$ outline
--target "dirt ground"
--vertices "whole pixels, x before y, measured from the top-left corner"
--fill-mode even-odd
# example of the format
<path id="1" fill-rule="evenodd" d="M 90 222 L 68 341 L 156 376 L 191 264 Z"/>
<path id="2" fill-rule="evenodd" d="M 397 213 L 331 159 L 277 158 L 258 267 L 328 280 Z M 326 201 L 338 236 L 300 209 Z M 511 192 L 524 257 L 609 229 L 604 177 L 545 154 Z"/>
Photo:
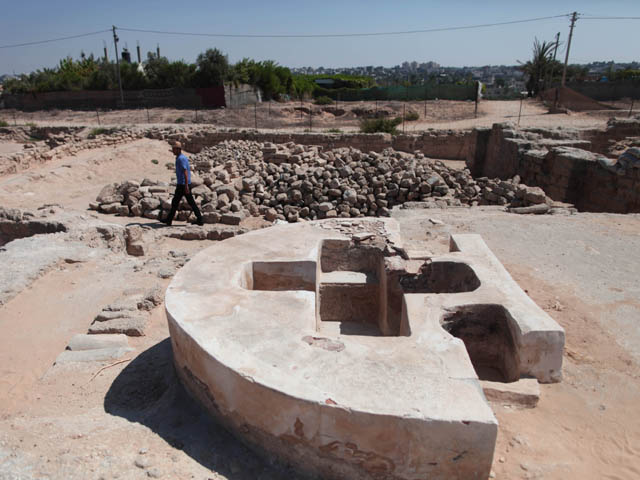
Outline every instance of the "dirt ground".
<path id="1" fill-rule="evenodd" d="M 361 119 L 385 112 L 387 117 L 402 117 L 404 112 L 416 112 L 420 118 L 415 121 L 408 121 L 398 127 L 399 131 L 414 132 L 430 129 L 467 129 L 506 121 L 517 123 L 520 115 L 520 126 L 547 127 L 562 125 L 567 127 L 586 128 L 603 126 L 610 117 L 628 115 L 629 105 L 620 102 L 614 110 L 551 114 L 541 102 L 528 98 L 522 102 L 522 111 L 520 101 L 480 101 L 476 115 L 475 102 L 438 100 L 422 101 L 402 102 L 341 102 L 336 105 L 320 106 L 296 102 L 279 103 L 273 102 L 233 109 L 198 110 L 170 109 L 163 108 L 103 111 L 52 110 L 45 112 L 23 112 L 8 110 L 0 111 L 0 118 L 10 125 L 19 124 L 107 126 L 139 124 L 204 124 L 227 128 L 256 128 L 260 130 L 323 131 L 335 130 L 348 131 L 358 131 Z M 310 106 L 313 110 L 310 123 L 309 112 Z"/>
<path id="2" fill-rule="evenodd" d="M 182 479 L 290 479 L 298 476 L 255 455 L 213 422 L 183 390 L 173 371 L 166 319 L 162 307 L 154 308 L 146 335 L 129 339 L 134 350 L 123 361 L 52 365 L 73 334 L 84 333 L 100 308 L 120 297 L 127 289 L 169 284 L 144 270 L 136 271 L 133 258 L 121 253 L 54 266 L 0 308 L 0 479 L 132 479 L 155 478 Z M 402 227 L 405 243 L 444 252 L 450 232 L 479 232 L 521 287 L 567 331 L 562 383 L 542 385 L 538 407 L 527 409 L 492 405 L 500 425 L 492 476 L 502 479 L 640 479 L 640 284 L 636 278 L 640 267 L 640 215 L 580 214 L 569 216 L 518 216 L 487 207 L 393 211 Z M 164 165 L 173 158 L 164 143 L 146 139 L 56 160 L 0 179 L 0 205 L 34 210 L 46 203 L 59 203 L 66 211 L 88 216 L 87 206 L 107 182 L 147 178 L 168 180 L 171 174 Z M 154 246 L 153 257 L 164 258 L 169 250 L 181 250 L 190 255 L 212 243 L 162 238 Z M 124 225 L 141 220 L 97 214 L 103 220 Z M 517 104 L 497 101 L 495 114 L 505 115 Z M 580 114 L 574 118 L 602 124 L 606 119 Z M 533 113 L 529 120 L 557 117 Z M 525 108 L 538 112 L 539 106 L 528 104 Z M 472 119 L 449 122 L 459 125 Z"/>

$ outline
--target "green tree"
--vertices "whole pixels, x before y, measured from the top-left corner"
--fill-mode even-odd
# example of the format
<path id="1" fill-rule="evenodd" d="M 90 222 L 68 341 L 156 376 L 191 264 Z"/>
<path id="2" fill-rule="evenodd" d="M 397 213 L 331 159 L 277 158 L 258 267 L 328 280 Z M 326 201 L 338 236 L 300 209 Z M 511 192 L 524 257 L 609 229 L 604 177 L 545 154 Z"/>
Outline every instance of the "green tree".
<path id="1" fill-rule="evenodd" d="M 203 53 L 199 54 L 196 62 L 197 66 L 197 70 L 194 78 L 196 87 L 201 87 L 222 86 L 229 73 L 229 65 L 227 56 L 217 49 L 208 49 Z"/>
<path id="2" fill-rule="evenodd" d="M 542 89 L 545 73 L 548 71 L 552 61 L 552 52 L 556 45 L 556 42 L 549 42 L 543 41 L 541 44 L 535 37 L 533 48 L 533 54 L 532 59 L 521 65 L 521 70 L 529 76 L 526 85 L 529 96 L 537 96 L 538 92 Z"/>

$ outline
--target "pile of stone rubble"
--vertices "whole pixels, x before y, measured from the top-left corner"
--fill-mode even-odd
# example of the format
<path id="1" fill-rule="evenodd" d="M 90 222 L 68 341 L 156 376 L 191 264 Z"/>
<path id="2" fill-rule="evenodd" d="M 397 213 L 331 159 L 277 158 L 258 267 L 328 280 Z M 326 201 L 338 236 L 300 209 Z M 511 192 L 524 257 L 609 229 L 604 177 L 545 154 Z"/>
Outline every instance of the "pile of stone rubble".
<path id="1" fill-rule="evenodd" d="M 531 213 L 547 213 L 552 202 L 541 189 L 520 184 L 518 176 L 506 181 L 472 177 L 467 169 L 459 170 L 425 157 L 421 152 L 410 154 L 387 149 L 380 153 L 371 152 L 365 153 L 352 148 L 341 148 L 325 151 L 316 146 L 305 146 L 292 143 L 281 145 L 248 141 L 225 141 L 213 147 L 206 148 L 192 157 L 192 191 L 203 213 L 205 223 L 238 224 L 246 216 L 262 216 L 271 222 L 278 219 L 294 222 L 304 219 L 318 219 L 338 217 L 389 216 L 391 208 L 397 205 L 421 203 L 426 207 L 497 205 L 514 208 L 542 205 L 531 209 Z M 105 186 L 90 208 L 108 213 L 157 219 L 169 210 L 173 188 L 169 185 L 146 179 L 141 182 L 131 181 Z M 181 220 L 194 219 L 184 198 L 176 219 Z"/>

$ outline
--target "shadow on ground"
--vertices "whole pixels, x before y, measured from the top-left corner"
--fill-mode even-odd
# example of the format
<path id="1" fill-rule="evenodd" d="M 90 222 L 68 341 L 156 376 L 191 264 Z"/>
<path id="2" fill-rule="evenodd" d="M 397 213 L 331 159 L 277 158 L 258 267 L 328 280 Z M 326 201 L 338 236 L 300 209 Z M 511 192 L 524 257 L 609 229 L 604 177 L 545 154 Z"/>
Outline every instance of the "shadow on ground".
<path id="1" fill-rule="evenodd" d="M 296 478 L 295 474 L 279 466 L 271 466 L 248 449 L 214 421 L 203 408 L 190 397 L 176 376 L 172 359 L 171 341 L 167 338 L 138 355 L 116 378 L 105 396 L 104 407 L 106 412 L 146 426 L 175 448 L 181 450 L 203 466 L 232 480 L 266 479 L 279 480 Z"/>

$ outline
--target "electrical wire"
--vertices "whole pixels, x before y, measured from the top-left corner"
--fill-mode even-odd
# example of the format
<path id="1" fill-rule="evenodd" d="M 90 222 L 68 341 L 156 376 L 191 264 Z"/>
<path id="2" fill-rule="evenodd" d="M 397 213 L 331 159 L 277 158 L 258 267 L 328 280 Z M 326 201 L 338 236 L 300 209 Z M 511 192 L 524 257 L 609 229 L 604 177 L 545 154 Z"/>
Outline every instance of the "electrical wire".
<path id="1" fill-rule="evenodd" d="M 12 48 L 28 46 L 43 44 L 71 39 L 80 38 L 99 34 L 109 32 L 111 32 L 111 28 L 107 30 L 104 30 L 93 32 L 76 35 L 56 38 L 47 40 L 35 41 L 17 44 L 5 45 L 1 45 L 0 49 Z"/>
<path id="2" fill-rule="evenodd" d="M 217 37 L 238 38 L 333 38 L 356 37 L 386 36 L 429 33 L 484 28 L 542 21 L 553 19 L 570 17 L 571 13 L 559 15 L 501 22 L 460 26 L 400 31 L 348 33 L 336 34 L 233 34 L 211 33 L 184 32 L 123 28 L 117 28 L 122 31 L 168 35 Z M 113 31 L 110 29 L 44 40 L 5 45 L 0 45 L 0 49 L 14 48 L 37 45 L 96 35 Z M 579 14 L 579 20 L 640 20 L 640 17 L 631 16 L 627 17 L 619 16 L 591 16 L 587 14 Z"/>
<path id="3" fill-rule="evenodd" d="M 570 14 L 534 18 L 528 19 L 494 23 L 463 26 L 449 27 L 415 30 L 362 33 L 324 34 L 236 34 L 204 33 L 165 31 L 125 28 L 117 27 L 118 30 L 141 33 L 147 33 L 167 35 L 199 36 L 214 37 L 243 38 L 331 38 L 385 36 L 411 34 L 428 33 L 459 30 L 482 28 L 533 22 L 566 17 L 570 16 Z"/>
<path id="4" fill-rule="evenodd" d="M 581 14 L 580 19 L 589 20 L 640 20 L 640 17 L 627 17 L 605 16 L 582 16 Z"/>

